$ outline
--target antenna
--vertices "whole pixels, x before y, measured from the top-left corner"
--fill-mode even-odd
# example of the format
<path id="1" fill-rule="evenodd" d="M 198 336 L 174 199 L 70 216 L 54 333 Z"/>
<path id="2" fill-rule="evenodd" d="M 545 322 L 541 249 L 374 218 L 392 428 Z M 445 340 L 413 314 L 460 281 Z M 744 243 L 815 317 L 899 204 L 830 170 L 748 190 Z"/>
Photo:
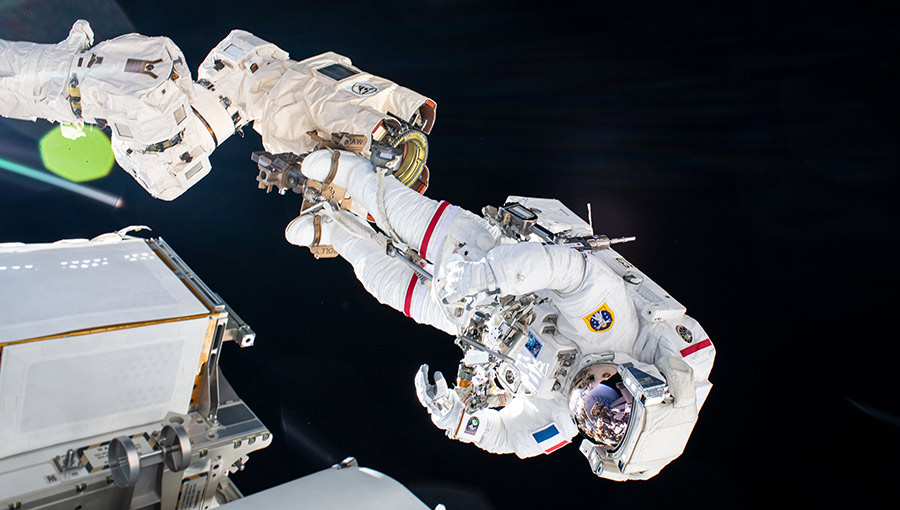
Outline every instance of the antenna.
<path id="1" fill-rule="evenodd" d="M 594 230 L 593 226 L 592 217 L 591 203 L 589 201 L 587 204 L 587 212 L 588 220 L 592 235 L 594 234 Z"/>

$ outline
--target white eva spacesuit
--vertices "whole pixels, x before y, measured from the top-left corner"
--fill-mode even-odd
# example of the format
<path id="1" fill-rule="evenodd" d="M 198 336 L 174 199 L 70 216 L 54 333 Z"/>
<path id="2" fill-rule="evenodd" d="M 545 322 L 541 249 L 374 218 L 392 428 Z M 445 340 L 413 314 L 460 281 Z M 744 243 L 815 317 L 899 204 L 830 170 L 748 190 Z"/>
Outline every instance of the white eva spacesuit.
<path id="1" fill-rule="evenodd" d="M 288 53 L 246 31 L 234 30 L 211 51 L 201 65 L 195 82 L 180 50 L 169 38 L 128 34 L 93 45 L 93 32 L 85 20 L 77 21 L 64 41 L 54 45 L 0 40 L 0 116 L 28 120 L 40 118 L 63 124 L 63 134 L 71 138 L 79 137 L 84 123 L 109 126 L 115 160 L 154 197 L 171 201 L 210 172 L 209 156 L 220 143 L 251 122 L 269 152 L 301 154 L 312 150 L 323 140 L 364 153 L 374 140 L 402 141 L 395 126 L 407 125 L 428 134 L 434 122 L 436 104 L 424 96 L 352 66 L 349 58 L 330 52 L 298 62 L 289 59 Z M 405 176 L 413 182 L 419 174 Z"/>
<path id="2" fill-rule="evenodd" d="M 381 229 L 434 264 L 435 279 L 428 283 L 408 264 L 385 253 L 385 241 L 349 214 L 324 207 L 318 218 L 308 213 L 297 218 L 285 229 L 288 242 L 303 246 L 329 244 L 352 265 L 359 280 L 377 299 L 414 319 L 458 337 L 472 318 L 473 302 L 486 302 L 495 296 L 535 294 L 539 298 L 525 336 L 496 375 L 507 378 L 503 388 L 494 387 L 490 397 L 495 405 L 474 410 L 461 399 L 464 381 L 452 390 L 438 371 L 434 387 L 427 382 L 428 365 L 422 366 L 415 380 L 418 397 L 431 414 L 434 423 L 452 437 L 495 453 L 514 453 L 523 458 L 551 452 L 569 443 L 581 428 L 588 440 L 581 447 L 599 476 L 618 480 L 650 478 L 681 453 L 711 386 L 707 379 L 716 353 L 702 327 L 676 307 L 665 307 L 656 294 L 672 299 L 612 250 L 586 255 L 570 247 L 529 242 L 516 243 L 502 235 L 500 229 L 466 210 L 416 194 L 391 177 L 381 177 L 367 160 L 345 152 L 316 151 L 305 158 L 301 170 L 310 180 L 329 180 L 343 188 L 372 215 Z M 488 359 L 483 351 L 469 350 L 461 367 L 477 373 Z M 650 381 L 644 394 L 637 380 Z M 668 392 L 660 393 L 664 378 Z"/>

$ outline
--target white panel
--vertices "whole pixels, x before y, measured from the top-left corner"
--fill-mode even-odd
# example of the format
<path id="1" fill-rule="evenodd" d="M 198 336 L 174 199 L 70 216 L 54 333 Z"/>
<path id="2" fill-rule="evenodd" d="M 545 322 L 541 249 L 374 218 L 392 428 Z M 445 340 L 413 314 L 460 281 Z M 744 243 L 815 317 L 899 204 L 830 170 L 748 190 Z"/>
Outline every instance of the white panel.
<path id="1" fill-rule="evenodd" d="M 110 325 L 188 316 L 208 312 L 202 304 L 152 251 L 143 240 L 129 240 L 112 244 L 83 242 L 77 243 L 0 248 L 0 343 Z"/>
<path id="2" fill-rule="evenodd" d="M 289 510 L 299 508 L 327 510 L 365 509 L 370 510 L 429 510 L 427 506 L 396 480 L 377 471 L 363 467 L 349 467 L 342 469 L 327 469 L 226 504 L 224 508 L 230 510 Z"/>
<path id="3" fill-rule="evenodd" d="M 209 319 L 196 319 L 6 346 L 0 358 L 0 445 L 0 458 L 17 453 L 160 420 L 170 411 L 185 413 L 188 408 Z"/>

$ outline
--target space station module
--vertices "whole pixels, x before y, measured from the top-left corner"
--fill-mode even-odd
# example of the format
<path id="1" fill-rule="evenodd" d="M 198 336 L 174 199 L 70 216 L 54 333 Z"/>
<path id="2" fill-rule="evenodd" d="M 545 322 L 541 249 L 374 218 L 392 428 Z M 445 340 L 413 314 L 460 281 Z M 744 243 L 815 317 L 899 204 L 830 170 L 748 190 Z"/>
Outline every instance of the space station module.
<path id="1" fill-rule="evenodd" d="M 68 239 L 52 243 L 0 243 L 0 509 L 115 508 L 173 510 L 228 508 L 233 509 L 354 508 L 424 510 L 430 508 L 400 483 L 349 458 L 325 469 L 244 498 L 232 476 L 246 468 L 258 449 L 284 447 L 230 384 L 218 362 L 229 347 L 252 348 L 256 333 L 190 267 L 162 238 L 143 238 L 130 227 L 90 239 Z"/>
<path id="2" fill-rule="evenodd" d="M 711 388 L 709 377 L 716 350 L 700 324 L 685 314 L 686 308 L 609 246 L 618 240 L 592 234 L 594 229 L 557 200 L 509 197 L 503 208 L 485 208 L 483 218 L 458 207 L 417 194 L 360 157 L 345 152 L 316 151 L 306 157 L 300 170 L 310 180 L 331 182 L 369 212 L 383 236 L 339 207 L 310 208 L 286 227 L 287 241 L 315 250 L 326 244 L 349 262 L 365 288 L 379 300 L 410 317 L 455 336 L 464 354 L 453 390 L 438 371 L 434 385 L 428 382 L 428 365 L 423 365 L 414 379 L 419 399 L 431 414 L 433 422 L 451 437 L 495 453 L 513 453 L 523 458 L 557 451 L 580 432 L 585 436 L 580 446 L 596 475 L 613 480 L 648 479 L 681 454 Z"/>
<path id="3" fill-rule="evenodd" d="M 174 200 L 210 172 L 209 156 L 217 146 L 252 122 L 268 152 L 304 154 L 318 147 L 339 147 L 368 155 L 373 142 L 406 148 L 406 164 L 398 170 L 398 179 L 423 189 L 427 182 L 427 135 L 434 124 L 436 104 L 431 99 L 353 66 L 349 58 L 330 52 L 299 61 L 291 60 L 287 52 L 243 30 L 234 30 L 210 52 L 200 66 L 195 82 L 180 49 L 168 38 L 128 34 L 93 45 L 93 32 L 87 21 L 78 20 L 65 40 L 55 45 L 0 40 L 0 116 L 29 120 L 40 118 L 63 124 L 62 135 L 77 139 L 86 123 L 109 128 L 115 160 L 151 195 L 162 200 Z"/>

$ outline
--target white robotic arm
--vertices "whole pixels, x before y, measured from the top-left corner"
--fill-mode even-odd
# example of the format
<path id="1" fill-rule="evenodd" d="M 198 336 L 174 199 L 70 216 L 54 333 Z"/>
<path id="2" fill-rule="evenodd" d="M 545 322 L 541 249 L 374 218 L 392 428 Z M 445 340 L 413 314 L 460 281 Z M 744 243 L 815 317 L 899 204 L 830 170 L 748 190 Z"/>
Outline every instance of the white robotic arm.
<path id="1" fill-rule="evenodd" d="M 86 123 L 110 127 L 113 152 L 118 163 L 127 171 L 154 197 L 166 200 L 174 199 L 204 176 L 210 169 L 208 157 L 218 143 L 235 131 L 225 110 L 210 92 L 194 83 L 179 48 L 167 38 L 129 34 L 91 46 L 93 35 L 88 22 L 81 20 L 76 22 L 67 40 L 55 45 L 0 41 L 0 115 L 29 121 L 39 117 L 67 125 L 63 133 L 71 138 L 82 136 L 81 127 Z"/>
<path id="2" fill-rule="evenodd" d="M 110 127 L 115 160 L 153 196 L 165 200 L 175 199 L 210 171 L 209 155 L 237 130 L 251 122 L 263 136 L 264 147 L 273 152 L 306 153 L 323 143 L 365 153 L 375 139 L 394 146 L 408 145 L 414 158 L 405 159 L 405 184 L 414 185 L 422 176 L 428 146 L 423 133 L 429 132 L 434 122 L 435 103 L 426 97 L 353 67 L 347 58 L 330 52 L 301 62 L 289 61 L 287 53 L 247 32 L 236 30 L 211 51 L 201 66 L 197 83 L 193 81 L 181 51 L 169 38 L 129 34 L 91 46 L 93 34 L 86 20 L 76 22 L 67 40 L 55 45 L 0 41 L 0 115 L 29 121 L 39 117 L 69 125 L 63 133 L 76 138 L 85 122 Z"/>
<path id="3" fill-rule="evenodd" d="M 274 45 L 242 30 L 234 30 L 211 51 L 199 66 L 197 83 L 202 87 L 212 92 L 228 113 L 229 118 L 237 129 L 263 117 L 266 97 L 282 77 L 291 63 L 288 53 Z"/>
<path id="4" fill-rule="evenodd" d="M 93 42 L 94 34 L 87 22 L 82 20 L 75 23 L 66 39 L 57 44 L 39 44 L 27 42 L 11 42 L 0 39 L 0 112 L 3 116 L 27 120 L 34 120 L 39 117 L 62 123 L 75 123 L 79 119 L 70 109 L 65 91 L 68 86 L 68 75 L 72 55 L 89 47 Z"/>

